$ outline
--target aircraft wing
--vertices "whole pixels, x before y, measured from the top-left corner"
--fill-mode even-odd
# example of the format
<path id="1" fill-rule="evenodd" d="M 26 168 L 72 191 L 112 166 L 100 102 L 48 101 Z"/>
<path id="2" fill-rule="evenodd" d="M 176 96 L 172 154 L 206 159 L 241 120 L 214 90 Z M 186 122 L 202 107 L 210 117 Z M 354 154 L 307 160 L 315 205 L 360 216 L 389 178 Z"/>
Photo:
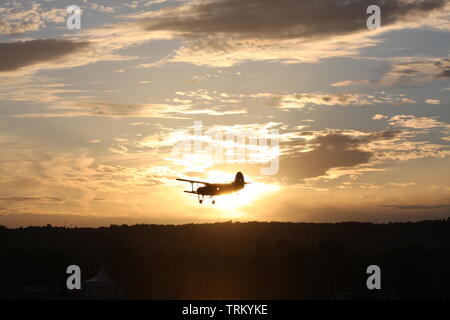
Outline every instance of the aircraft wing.
<path id="1" fill-rule="evenodd" d="M 197 183 L 207 185 L 208 185 L 211 183 L 200 181 L 186 179 L 182 179 L 178 178 L 175 180 L 181 181 L 193 183 Z"/>

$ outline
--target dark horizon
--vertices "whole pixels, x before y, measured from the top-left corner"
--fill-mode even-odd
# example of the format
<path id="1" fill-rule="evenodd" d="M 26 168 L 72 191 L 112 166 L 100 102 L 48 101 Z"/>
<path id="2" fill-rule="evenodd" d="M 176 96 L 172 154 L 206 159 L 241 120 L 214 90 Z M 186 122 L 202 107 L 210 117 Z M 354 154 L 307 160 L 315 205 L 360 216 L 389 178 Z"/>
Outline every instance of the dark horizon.
<path id="1" fill-rule="evenodd" d="M 80 228 L 93 228 L 108 227 L 112 225 L 126 225 L 130 226 L 139 225 L 158 225 L 162 226 L 199 225 L 217 224 L 230 222 L 237 223 L 278 223 L 309 224 L 329 224 L 352 223 L 386 224 L 397 223 L 417 223 L 431 221 L 444 221 L 450 218 L 450 213 L 443 213 L 440 215 L 434 215 L 428 219 L 419 214 L 416 216 L 409 216 L 413 219 L 407 220 L 402 217 L 396 217 L 398 219 L 373 221 L 369 220 L 352 220 L 320 221 L 300 221 L 278 220 L 247 220 L 237 219 L 219 220 L 189 221 L 185 219 L 177 222 L 169 223 L 164 222 L 164 219 L 154 219 L 146 217 L 134 217 L 120 216 L 116 217 L 92 216 L 87 216 L 71 214 L 34 214 L 30 213 L 22 214 L 17 213 L 0 215 L 0 226 L 4 226 L 10 229 L 25 227 L 44 227 L 48 225 L 55 227 Z"/>
<path id="2" fill-rule="evenodd" d="M 138 299 L 449 299 L 450 292 L 450 219 L 438 221 L 427 221 L 412 223 L 375 224 L 354 222 L 329 224 L 251 222 L 245 223 L 217 223 L 213 224 L 112 226 L 100 228 L 31 227 L 14 229 L 0 228 L 0 298 L 19 299 L 90 299 L 89 292 L 77 290 L 71 291 L 66 289 L 66 268 L 70 265 L 79 265 L 83 282 L 101 274 L 103 269 L 118 287 L 113 296 L 103 298 Z M 374 264 L 380 266 L 382 273 L 382 290 L 366 290 L 367 267 Z"/>

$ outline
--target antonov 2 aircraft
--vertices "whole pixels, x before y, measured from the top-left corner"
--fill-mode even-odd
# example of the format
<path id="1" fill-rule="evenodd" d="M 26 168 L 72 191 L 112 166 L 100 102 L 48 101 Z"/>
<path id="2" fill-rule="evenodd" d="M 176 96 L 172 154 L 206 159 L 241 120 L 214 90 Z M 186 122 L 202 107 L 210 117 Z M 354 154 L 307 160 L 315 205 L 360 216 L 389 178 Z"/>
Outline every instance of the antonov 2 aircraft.
<path id="1" fill-rule="evenodd" d="M 241 172 L 237 172 L 234 182 L 228 183 L 212 183 L 200 181 L 185 179 L 181 179 L 179 178 L 175 180 L 189 182 L 191 183 L 191 190 L 183 191 L 187 193 L 197 194 L 199 203 L 202 204 L 205 196 L 212 198 L 212 204 L 215 204 L 214 196 L 219 195 L 231 193 L 238 191 L 244 188 L 245 184 L 250 183 L 244 181 L 244 177 Z M 194 191 L 194 184 L 203 184 L 204 186 L 198 188 Z"/>

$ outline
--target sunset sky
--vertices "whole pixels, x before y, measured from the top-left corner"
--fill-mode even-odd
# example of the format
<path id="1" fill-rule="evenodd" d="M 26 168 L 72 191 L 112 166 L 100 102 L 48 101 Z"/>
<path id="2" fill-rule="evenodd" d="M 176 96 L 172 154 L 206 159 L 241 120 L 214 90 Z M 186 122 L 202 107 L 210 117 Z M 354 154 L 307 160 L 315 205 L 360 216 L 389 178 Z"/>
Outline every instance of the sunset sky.
<path id="1" fill-rule="evenodd" d="M 0 8 L 0 223 L 12 226 L 38 224 L 94 225 L 116 223 L 196 223 L 234 220 L 329 222 L 346 221 L 410 221 L 450 217 L 450 0 L 347 0 L 235 0 L 189 1 L 182 0 L 88 1 L 41 1 L 2 1 Z M 201 123 L 202 130 L 230 134 L 243 134 L 268 139 L 268 146 L 244 146 L 247 153 L 260 155 L 255 161 L 216 161 L 207 146 L 228 148 L 231 159 L 238 141 L 227 143 L 194 134 L 195 123 Z M 249 183 L 240 193 L 216 198 L 215 206 L 208 201 L 200 206 L 195 196 L 184 193 L 190 186 L 174 179 L 179 177 L 218 182 L 232 182 L 237 171 L 242 171 Z M 81 29 L 68 30 L 66 9 L 70 4 L 81 7 Z M 368 5 L 381 7 L 381 27 L 369 30 L 366 25 Z M 174 153 L 176 146 L 194 140 L 201 143 L 203 153 Z M 274 174 L 263 174 L 260 170 L 279 158 L 279 170 Z M 279 148 L 272 148 L 272 139 L 279 139 Z"/>

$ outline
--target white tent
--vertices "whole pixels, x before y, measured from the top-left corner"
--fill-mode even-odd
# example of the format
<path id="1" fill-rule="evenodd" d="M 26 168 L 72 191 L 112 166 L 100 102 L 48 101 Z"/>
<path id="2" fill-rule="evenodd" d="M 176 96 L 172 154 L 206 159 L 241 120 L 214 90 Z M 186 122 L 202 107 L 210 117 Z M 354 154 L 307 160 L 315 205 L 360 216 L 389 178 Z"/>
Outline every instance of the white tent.
<path id="1" fill-rule="evenodd" d="M 104 266 L 100 270 L 97 275 L 90 279 L 85 281 L 83 287 L 85 297 L 94 298 L 107 298 L 116 297 L 118 292 L 117 286 L 114 280 L 108 275 Z"/>

